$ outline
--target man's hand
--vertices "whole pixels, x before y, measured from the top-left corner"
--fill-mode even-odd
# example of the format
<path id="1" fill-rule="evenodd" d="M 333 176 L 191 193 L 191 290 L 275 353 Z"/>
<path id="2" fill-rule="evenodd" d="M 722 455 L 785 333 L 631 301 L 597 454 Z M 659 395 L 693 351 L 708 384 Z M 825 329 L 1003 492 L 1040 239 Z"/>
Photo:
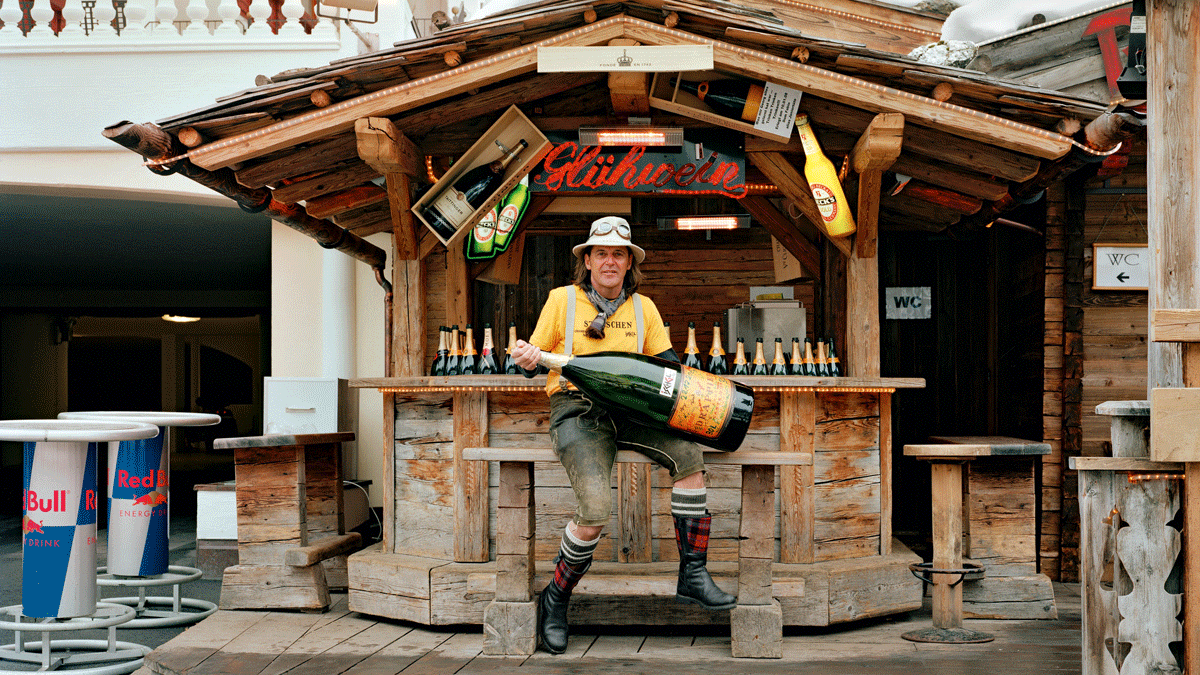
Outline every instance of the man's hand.
<path id="1" fill-rule="evenodd" d="M 518 339 L 514 345 L 512 351 L 512 356 L 515 363 L 526 371 L 537 369 L 541 352 L 540 348 L 528 343 L 523 340 Z"/>

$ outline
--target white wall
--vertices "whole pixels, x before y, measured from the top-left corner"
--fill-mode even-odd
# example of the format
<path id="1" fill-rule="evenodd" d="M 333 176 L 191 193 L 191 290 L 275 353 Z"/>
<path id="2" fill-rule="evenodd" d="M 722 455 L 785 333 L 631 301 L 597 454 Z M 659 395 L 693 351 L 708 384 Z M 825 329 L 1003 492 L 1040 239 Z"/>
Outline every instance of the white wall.
<path id="1" fill-rule="evenodd" d="M 313 240 L 278 222 L 272 224 L 271 355 L 271 375 L 278 377 L 319 377 L 323 375 L 322 352 L 322 258 L 325 251 Z M 363 263 L 355 263 L 355 324 L 356 378 L 384 377 L 384 291 L 376 282 L 373 270 Z M 357 390 L 359 409 L 355 448 L 357 455 L 351 465 L 357 467 L 357 479 L 372 480 L 370 492 L 372 506 L 382 506 L 384 452 L 382 395 L 372 389 Z M 388 253 L 387 279 L 391 279 L 392 248 L 390 234 L 382 233 L 366 237 L 368 241 Z"/>

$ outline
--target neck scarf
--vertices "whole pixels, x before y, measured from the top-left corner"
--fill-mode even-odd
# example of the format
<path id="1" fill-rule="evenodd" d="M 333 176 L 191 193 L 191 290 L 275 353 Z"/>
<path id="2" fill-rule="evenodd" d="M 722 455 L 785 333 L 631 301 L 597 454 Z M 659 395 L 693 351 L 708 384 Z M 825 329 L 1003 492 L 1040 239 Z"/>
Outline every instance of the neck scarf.
<path id="1" fill-rule="evenodd" d="M 595 339 L 602 339 L 604 336 L 605 324 L 608 318 L 613 315 L 626 299 L 626 293 L 623 288 L 618 298 L 612 300 L 602 297 L 592 286 L 586 286 L 585 293 L 599 313 L 586 330 L 586 336 Z"/>

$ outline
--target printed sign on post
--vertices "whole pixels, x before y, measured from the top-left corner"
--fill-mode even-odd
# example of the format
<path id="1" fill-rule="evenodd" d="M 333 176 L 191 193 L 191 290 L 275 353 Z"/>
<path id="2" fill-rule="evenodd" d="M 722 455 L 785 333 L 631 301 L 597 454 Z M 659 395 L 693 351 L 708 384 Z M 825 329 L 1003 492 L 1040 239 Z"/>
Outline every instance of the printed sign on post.
<path id="1" fill-rule="evenodd" d="M 1093 244 L 1093 290 L 1124 290 L 1129 291 L 1148 290 L 1149 278 L 1149 260 L 1147 244 Z"/>
<path id="2" fill-rule="evenodd" d="M 788 140 L 791 135 L 802 92 L 792 88 L 768 82 L 764 84 L 762 98 L 754 125 L 756 129 Z"/>
<path id="3" fill-rule="evenodd" d="M 931 287 L 887 287 L 885 291 L 885 319 L 926 319 L 931 318 Z"/>

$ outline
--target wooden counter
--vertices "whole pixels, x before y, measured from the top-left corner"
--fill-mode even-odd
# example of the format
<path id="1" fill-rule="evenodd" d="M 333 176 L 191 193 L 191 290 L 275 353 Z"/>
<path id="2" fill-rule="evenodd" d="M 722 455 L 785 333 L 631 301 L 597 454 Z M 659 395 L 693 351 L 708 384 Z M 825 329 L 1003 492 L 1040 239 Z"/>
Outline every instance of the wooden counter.
<path id="1" fill-rule="evenodd" d="M 475 447 L 549 448 L 549 404 L 544 392 L 545 378 L 501 375 L 364 379 L 351 381 L 351 386 L 381 389 L 389 425 L 384 435 L 395 439 L 385 456 L 385 540 L 380 548 L 351 558 L 351 606 L 358 611 L 431 624 L 478 623 L 494 591 L 498 467 L 462 458 L 463 449 Z M 775 527 L 776 587 L 786 578 L 804 577 L 804 595 L 779 597 L 786 625 L 823 625 L 919 608 L 922 588 L 906 567 L 920 558 L 891 540 L 891 396 L 896 389 L 924 387 L 924 380 L 912 378 L 833 378 L 752 376 L 734 378 L 755 389 L 755 411 L 742 450 L 812 453 L 813 465 L 780 467 L 775 481 L 779 496 Z M 670 514 L 671 481 L 666 471 L 646 462 L 615 467 L 613 515 L 595 554 L 599 569 L 611 569 L 613 574 L 655 574 L 659 566 L 672 575 L 678 557 Z M 536 557 L 545 567 L 558 550 L 561 532 L 574 510 L 575 498 L 563 469 L 555 462 L 536 463 Z M 709 509 L 714 515 L 709 550 L 716 569 L 737 559 L 741 472 L 737 466 L 713 466 L 708 471 Z M 644 598 L 645 611 L 619 613 L 602 601 L 577 603 L 582 622 L 627 623 L 720 623 L 729 619 L 672 607 L 669 598 Z"/>

